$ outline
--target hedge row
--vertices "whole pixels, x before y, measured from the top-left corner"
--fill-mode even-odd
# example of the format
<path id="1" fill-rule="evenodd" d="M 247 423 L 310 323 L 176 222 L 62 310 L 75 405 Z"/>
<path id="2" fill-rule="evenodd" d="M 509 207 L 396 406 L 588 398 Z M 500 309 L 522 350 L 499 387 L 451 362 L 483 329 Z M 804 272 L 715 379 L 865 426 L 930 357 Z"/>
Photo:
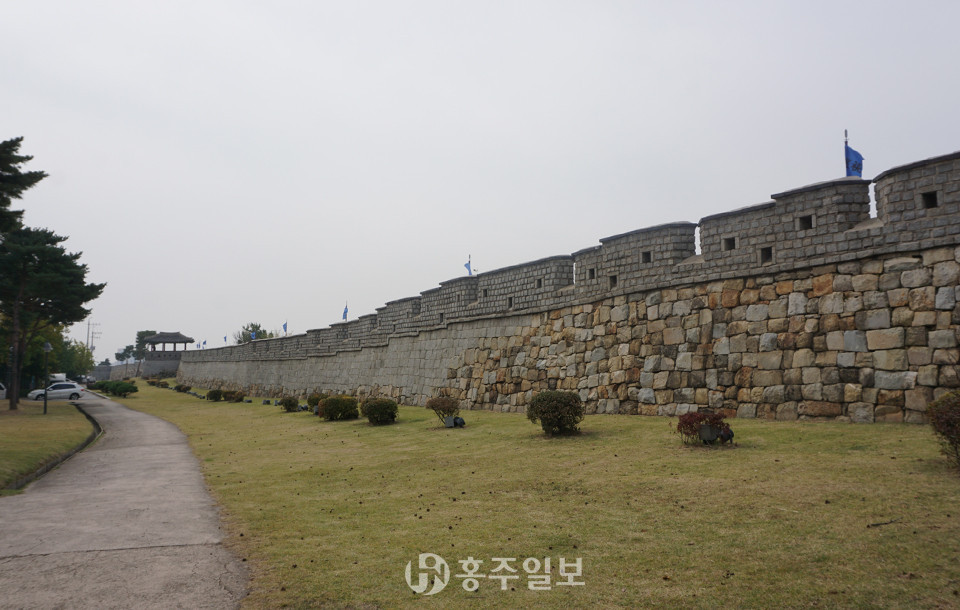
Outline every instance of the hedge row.
<path id="1" fill-rule="evenodd" d="M 137 386 L 133 383 L 126 381 L 107 381 L 105 380 L 96 382 L 93 386 L 93 390 L 101 391 L 114 396 L 123 397 L 138 391 Z"/>

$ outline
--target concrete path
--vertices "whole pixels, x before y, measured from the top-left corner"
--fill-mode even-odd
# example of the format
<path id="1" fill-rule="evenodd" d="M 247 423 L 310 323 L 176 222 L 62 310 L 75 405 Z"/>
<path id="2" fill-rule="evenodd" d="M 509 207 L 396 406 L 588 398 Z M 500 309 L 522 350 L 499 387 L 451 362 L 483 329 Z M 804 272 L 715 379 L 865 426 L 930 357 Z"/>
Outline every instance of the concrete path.
<path id="1" fill-rule="evenodd" d="M 102 398 L 84 399 L 84 408 L 104 427 L 103 437 L 16 496 L 0 497 L 0 608 L 234 608 L 246 592 L 247 574 L 243 564 L 221 544 L 218 511 L 206 489 L 198 463 L 181 432 L 174 425 Z"/>

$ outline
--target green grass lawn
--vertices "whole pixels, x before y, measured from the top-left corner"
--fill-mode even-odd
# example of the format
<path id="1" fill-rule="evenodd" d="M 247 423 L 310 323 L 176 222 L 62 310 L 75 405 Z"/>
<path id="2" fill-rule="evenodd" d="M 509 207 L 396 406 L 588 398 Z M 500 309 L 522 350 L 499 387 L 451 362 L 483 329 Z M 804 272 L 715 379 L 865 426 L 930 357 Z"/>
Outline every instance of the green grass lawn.
<path id="1" fill-rule="evenodd" d="M 43 415 L 43 402 L 21 400 L 17 411 L 9 411 L 6 402 L 0 403 L 0 495 L 8 495 L 19 491 L 2 489 L 21 476 L 31 473 L 82 443 L 92 431 L 91 423 L 75 408 L 65 401 L 48 401 L 48 414 Z"/>
<path id="2" fill-rule="evenodd" d="M 231 545 L 251 563 L 253 580 L 247 607 L 808 607 L 959 607 L 960 597 L 960 475 L 948 467 L 928 426 L 732 421 L 737 445 L 723 448 L 683 447 L 667 418 L 628 416 L 587 416 L 580 436 L 549 439 L 522 415 L 472 411 L 464 413 L 466 429 L 441 429 L 432 411 L 402 406 L 398 424 L 375 428 L 364 421 L 326 422 L 306 413 L 287 414 L 272 405 L 211 403 L 140 383 L 140 392 L 120 402 L 174 422 L 187 434 L 227 520 Z M 405 582 L 404 569 L 411 560 L 416 580 L 418 553 L 434 553 L 450 564 L 450 583 L 434 596 L 415 595 Z M 502 590 L 499 580 L 483 578 L 476 593 L 463 590 L 459 560 L 482 559 L 481 575 L 495 568 L 494 557 L 517 558 L 510 565 L 519 577 Z M 552 589 L 532 592 L 522 565 L 526 558 L 552 559 Z M 582 586 L 558 586 L 560 558 L 582 561 Z"/>

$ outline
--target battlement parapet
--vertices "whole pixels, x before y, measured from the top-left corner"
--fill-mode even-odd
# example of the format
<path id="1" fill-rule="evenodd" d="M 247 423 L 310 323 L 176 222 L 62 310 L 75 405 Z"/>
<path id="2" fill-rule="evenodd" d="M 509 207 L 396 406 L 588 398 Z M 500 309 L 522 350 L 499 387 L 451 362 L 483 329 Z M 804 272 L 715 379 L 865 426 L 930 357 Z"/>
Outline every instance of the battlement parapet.
<path id="1" fill-rule="evenodd" d="M 960 244 L 960 151 L 889 169 L 872 180 L 848 177 L 817 183 L 771 195 L 772 201 L 703 217 L 698 223 L 679 222 L 639 229 L 599 239 L 600 243 L 568 255 L 554 256 L 474 275 L 447 280 L 417 296 L 390 301 L 374 313 L 295 336 L 254 341 L 248 344 L 185 353 L 184 358 L 196 361 L 303 358 L 385 345 L 396 337 L 413 335 L 458 321 L 479 320 L 521 313 L 535 313 L 612 297 L 713 279 L 769 275 L 865 257 Z M 870 218 L 870 182 L 874 183 L 878 216 Z M 699 229 L 700 255 L 695 253 Z"/>

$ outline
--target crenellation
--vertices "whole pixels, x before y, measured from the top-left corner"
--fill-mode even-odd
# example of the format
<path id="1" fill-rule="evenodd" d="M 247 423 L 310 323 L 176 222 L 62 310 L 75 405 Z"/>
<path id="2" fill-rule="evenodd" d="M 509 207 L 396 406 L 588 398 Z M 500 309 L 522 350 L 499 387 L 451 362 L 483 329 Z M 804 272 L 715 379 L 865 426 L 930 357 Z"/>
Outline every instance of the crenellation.
<path id="1" fill-rule="evenodd" d="M 210 384 L 268 392 L 334 391 L 362 394 L 381 392 L 417 405 L 436 395 L 456 396 L 464 407 L 522 412 L 534 393 L 547 388 L 578 391 L 592 413 L 674 414 L 703 408 L 723 411 L 731 416 L 788 420 L 800 418 L 845 418 L 853 422 L 923 421 L 923 402 L 960 385 L 956 368 L 960 355 L 960 152 L 885 171 L 875 179 L 878 217 L 869 218 L 869 180 L 841 178 L 772 195 L 772 201 L 702 218 L 699 223 L 679 222 L 613 235 L 581 251 L 445 281 L 417 296 L 390 302 L 372 314 L 299 335 L 183 354 L 179 375 L 195 385 Z M 695 233 L 699 228 L 702 253 L 696 254 Z"/>

